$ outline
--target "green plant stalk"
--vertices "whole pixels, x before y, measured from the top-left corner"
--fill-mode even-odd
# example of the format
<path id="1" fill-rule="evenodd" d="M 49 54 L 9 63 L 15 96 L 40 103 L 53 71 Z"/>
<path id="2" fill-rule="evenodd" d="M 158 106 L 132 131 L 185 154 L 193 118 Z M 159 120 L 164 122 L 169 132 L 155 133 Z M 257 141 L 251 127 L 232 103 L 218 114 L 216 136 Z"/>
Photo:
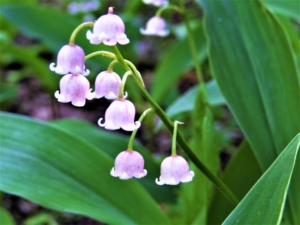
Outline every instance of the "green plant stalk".
<path id="1" fill-rule="evenodd" d="M 92 27 L 94 24 L 94 22 L 86 22 L 81 24 L 76 28 L 75 29 L 71 35 L 69 42 L 69 45 L 74 45 L 75 43 L 75 39 L 78 33 L 82 28 L 87 27 Z"/>
<path id="2" fill-rule="evenodd" d="M 119 100 L 123 100 L 124 98 L 124 89 L 126 82 L 128 76 L 131 75 L 132 75 L 132 71 L 130 70 L 131 71 L 126 71 L 126 72 L 123 76 L 119 91 L 118 98 Z"/>
<path id="3" fill-rule="evenodd" d="M 172 156 L 176 156 L 177 155 L 176 148 L 177 131 L 178 124 L 183 124 L 182 122 L 176 121 L 174 123 L 174 127 L 172 139 L 172 150 L 171 154 Z"/>
<path id="4" fill-rule="evenodd" d="M 181 9 L 174 5 L 165 5 L 167 6 L 160 7 L 157 11 L 155 15 L 155 16 L 160 17 L 161 17 L 162 12 L 166 10 L 171 9 L 176 11 L 182 13 Z"/>
<path id="5" fill-rule="evenodd" d="M 134 150 L 133 149 L 133 145 L 136 134 L 138 129 L 135 129 L 132 133 L 130 138 L 127 150 L 130 151 Z M 141 122 L 142 122 L 145 117 L 148 113 L 149 112 L 153 110 L 154 109 L 150 108 L 146 110 L 145 110 L 141 116 L 140 117 L 138 121 Z"/>
<path id="6" fill-rule="evenodd" d="M 200 171 L 201 171 L 205 174 L 207 178 L 211 180 L 224 195 L 236 206 L 239 202 L 237 198 L 226 185 L 207 168 L 196 156 L 188 145 L 179 132 L 177 134 L 177 143 L 179 146 L 187 155 Z M 140 82 L 138 78 L 136 77 L 140 76 L 133 71 L 134 76 L 131 76 L 138 87 L 144 96 L 148 101 L 156 113 L 160 118 L 170 133 L 172 134 L 174 128 L 173 123 L 166 114 L 161 108 L 155 101 L 145 88 Z M 115 56 L 120 63 L 124 68 L 126 70 L 131 70 L 129 66 L 126 63 L 124 59 L 116 46 L 112 46 L 112 49 L 115 54 Z"/>
<path id="7" fill-rule="evenodd" d="M 192 31 L 187 17 L 185 12 L 186 12 L 184 4 L 184 0 L 180 0 L 179 2 L 180 2 L 181 11 L 183 16 L 183 20 L 186 27 L 187 32 L 187 36 L 189 44 L 189 46 L 194 63 L 196 71 L 197 76 L 200 84 L 200 88 L 204 89 L 203 90 L 205 103 L 207 104 L 209 103 L 208 100 L 206 88 L 205 89 L 203 74 L 202 74 L 200 65 L 198 61 L 195 43 L 194 39 L 192 35 Z"/>
<path id="8" fill-rule="evenodd" d="M 119 61 L 117 60 L 113 60 L 109 65 L 107 71 L 109 72 L 113 72 L 113 68 L 115 64 L 119 63 Z"/>

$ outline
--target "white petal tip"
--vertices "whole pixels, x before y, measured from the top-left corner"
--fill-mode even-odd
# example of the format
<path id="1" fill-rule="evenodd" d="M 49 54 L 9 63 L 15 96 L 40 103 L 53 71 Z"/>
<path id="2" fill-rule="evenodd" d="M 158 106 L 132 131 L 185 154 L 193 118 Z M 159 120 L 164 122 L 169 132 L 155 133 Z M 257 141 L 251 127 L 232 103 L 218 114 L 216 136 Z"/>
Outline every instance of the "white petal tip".
<path id="1" fill-rule="evenodd" d="M 98 121 L 98 125 L 101 127 L 104 127 L 105 125 L 105 123 L 102 124 L 101 122 L 103 119 L 104 118 L 100 118 Z"/>

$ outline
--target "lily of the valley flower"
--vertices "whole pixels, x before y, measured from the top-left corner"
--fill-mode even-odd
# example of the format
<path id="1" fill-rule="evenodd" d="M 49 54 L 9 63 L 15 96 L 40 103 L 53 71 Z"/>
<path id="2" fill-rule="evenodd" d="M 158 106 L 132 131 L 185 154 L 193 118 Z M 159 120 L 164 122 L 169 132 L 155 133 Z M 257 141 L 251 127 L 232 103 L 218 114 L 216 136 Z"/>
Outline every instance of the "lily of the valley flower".
<path id="1" fill-rule="evenodd" d="M 91 44 L 98 44 L 102 42 L 106 45 L 111 46 L 115 45 L 118 43 L 124 45 L 129 43 L 129 40 L 124 32 L 125 30 L 125 26 L 122 20 L 119 16 L 113 14 L 113 8 L 109 6 L 108 14 L 101 16 L 95 23 L 93 29 L 93 33 L 89 30 L 86 35 Z"/>
<path id="2" fill-rule="evenodd" d="M 160 180 L 156 179 L 156 183 L 159 185 L 167 184 L 170 185 L 176 185 L 180 183 L 181 182 L 191 182 L 194 176 L 194 172 L 193 171 L 189 171 L 189 166 L 187 162 L 183 157 L 179 156 L 170 156 L 163 160 L 162 164 L 161 165 L 161 175 L 159 179 Z"/>
<path id="3" fill-rule="evenodd" d="M 77 74 L 87 75 L 89 74 L 89 70 L 85 70 L 84 59 L 85 55 L 84 50 L 80 47 L 76 45 L 64 45 L 60 50 L 58 54 L 56 67 L 55 68 L 55 63 L 51 63 L 49 67 L 50 67 L 50 70 L 63 75 L 70 73 Z"/>
<path id="4" fill-rule="evenodd" d="M 132 178 L 132 177 L 141 178 L 147 175 L 147 171 L 144 168 L 144 161 L 143 157 L 138 153 L 139 152 L 126 150 L 122 152 L 116 157 L 115 162 L 115 167 L 111 170 L 110 174 L 115 177 L 119 177 L 121 179 L 126 180 Z"/>
<path id="5" fill-rule="evenodd" d="M 114 72 L 111 72 L 106 71 L 99 73 L 99 74 L 96 79 L 95 84 L 95 98 L 99 98 L 104 97 L 108 99 L 114 99 L 118 98 L 118 95 L 121 83 L 121 79 L 120 79 L 119 75 Z"/>
<path id="6" fill-rule="evenodd" d="M 139 121 L 134 122 L 135 114 L 135 108 L 132 102 L 129 101 L 125 99 L 119 100 L 121 99 L 116 99 L 118 100 L 113 101 L 106 111 L 105 114 L 105 123 L 102 124 L 101 122 L 103 118 L 100 118 L 98 122 L 99 126 L 103 127 L 106 129 L 110 130 L 114 130 L 122 128 L 124 130 L 128 131 L 132 131 L 139 128 L 141 124 Z"/>
<path id="7" fill-rule="evenodd" d="M 163 37 L 168 35 L 169 34 L 169 30 L 166 29 L 166 23 L 164 19 L 160 17 L 156 16 L 155 16 L 151 18 L 150 18 L 147 23 L 146 25 L 146 29 L 142 28 L 140 30 L 141 33 L 145 35 L 154 35 Z"/>
<path id="8" fill-rule="evenodd" d="M 157 7 L 162 6 L 163 6 L 168 4 L 168 0 L 144 0 L 142 1 L 146 4 L 151 4 L 155 6 L 159 6 Z"/>
<path id="9" fill-rule="evenodd" d="M 58 100 L 60 102 L 65 103 L 72 102 L 73 105 L 76 106 L 80 107 L 85 105 L 86 99 L 90 100 L 93 99 L 93 93 L 91 93 L 89 81 L 88 82 L 87 78 L 82 75 L 78 74 L 70 74 L 63 76 L 61 80 L 60 81 L 60 94 L 59 91 L 55 91 L 55 96 Z"/>

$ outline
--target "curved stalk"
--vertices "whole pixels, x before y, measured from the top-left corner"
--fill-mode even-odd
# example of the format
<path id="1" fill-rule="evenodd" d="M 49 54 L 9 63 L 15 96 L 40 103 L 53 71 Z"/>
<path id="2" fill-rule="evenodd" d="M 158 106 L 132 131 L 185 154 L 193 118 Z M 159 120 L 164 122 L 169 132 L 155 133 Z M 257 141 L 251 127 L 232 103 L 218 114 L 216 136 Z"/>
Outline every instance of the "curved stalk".
<path id="1" fill-rule="evenodd" d="M 86 22 L 81 24 L 76 28 L 75 29 L 71 35 L 69 42 L 69 45 L 74 45 L 75 41 L 75 39 L 79 31 L 83 28 L 89 26 L 87 27 L 92 27 L 94 24 L 94 22 Z"/>

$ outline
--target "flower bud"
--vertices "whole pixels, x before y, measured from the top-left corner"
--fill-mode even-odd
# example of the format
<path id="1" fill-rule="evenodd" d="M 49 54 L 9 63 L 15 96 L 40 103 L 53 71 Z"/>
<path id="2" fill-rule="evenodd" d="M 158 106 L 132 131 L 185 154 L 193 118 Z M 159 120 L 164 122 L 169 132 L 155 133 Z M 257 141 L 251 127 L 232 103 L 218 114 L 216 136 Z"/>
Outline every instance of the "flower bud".
<path id="1" fill-rule="evenodd" d="M 95 98 L 99 98 L 104 97 L 108 99 L 114 99 L 118 98 L 118 95 L 121 83 L 121 79 L 120 79 L 119 75 L 113 72 L 104 71 L 104 72 L 99 73 L 96 79 L 95 84 Z"/>
<path id="2" fill-rule="evenodd" d="M 118 100 L 113 101 L 106 111 L 105 114 L 105 123 L 102 124 L 101 122 L 103 118 L 99 118 L 98 125 L 105 128 L 106 129 L 110 130 L 114 130 L 122 128 L 124 130 L 128 131 L 132 131 L 139 128 L 141 124 L 139 121 L 134 122 L 135 114 L 135 108 L 132 102 L 129 101 L 125 99 L 121 100 L 117 99 Z"/>
<path id="3" fill-rule="evenodd" d="M 158 7 L 161 6 L 167 5 L 168 4 L 168 0 L 144 0 L 142 1 L 146 4 L 151 4 Z"/>
<path id="4" fill-rule="evenodd" d="M 49 67 L 50 67 L 50 70 L 63 75 L 70 73 L 75 74 L 80 74 L 85 75 L 85 76 L 89 74 L 89 70 L 85 70 L 84 60 L 85 56 L 85 54 L 82 48 L 76 45 L 64 45 L 60 50 L 58 54 L 56 67 L 53 67 L 55 63 L 51 63 Z"/>
<path id="5" fill-rule="evenodd" d="M 161 175 L 159 179 L 160 180 L 156 179 L 156 183 L 159 185 L 167 184 L 170 185 L 176 185 L 180 183 L 181 182 L 191 182 L 194 176 L 194 172 L 193 171 L 189 171 L 189 166 L 187 162 L 183 157 L 179 156 L 170 156 L 163 160 L 162 164 L 161 165 Z"/>
<path id="6" fill-rule="evenodd" d="M 116 43 L 118 43 L 124 45 L 129 43 L 129 40 L 124 32 L 125 30 L 125 26 L 122 20 L 119 16 L 113 14 L 113 9 L 114 8 L 110 7 L 108 13 L 108 14 L 101 16 L 95 23 L 93 29 L 93 33 L 89 30 L 86 35 L 91 44 L 98 44 L 102 42 L 106 45 L 111 46 L 116 45 Z"/>
<path id="7" fill-rule="evenodd" d="M 156 16 L 155 16 L 151 18 L 150 18 L 147 23 L 146 25 L 146 29 L 142 28 L 140 30 L 141 33 L 145 35 L 154 35 L 163 37 L 168 35 L 169 34 L 169 30 L 166 29 L 166 23 L 164 19 L 160 17 Z"/>
<path id="8" fill-rule="evenodd" d="M 119 177 L 121 179 L 126 180 L 132 178 L 132 177 L 141 178 L 147 175 L 147 170 L 144 169 L 144 160 L 142 156 L 142 155 L 135 151 L 131 151 L 127 150 L 122 152 L 116 157 L 115 162 L 115 167 L 111 170 L 110 174 L 115 177 Z"/>
<path id="9" fill-rule="evenodd" d="M 89 81 L 88 82 L 87 78 L 82 75 L 78 74 L 70 74 L 63 76 L 61 80 L 60 81 L 60 94 L 59 91 L 55 91 L 55 96 L 58 100 L 60 102 L 65 103 L 72 102 L 73 105 L 76 106 L 80 107 L 85 105 L 86 99 L 90 100 L 93 99 L 93 93 L 91 93 Z"/>

